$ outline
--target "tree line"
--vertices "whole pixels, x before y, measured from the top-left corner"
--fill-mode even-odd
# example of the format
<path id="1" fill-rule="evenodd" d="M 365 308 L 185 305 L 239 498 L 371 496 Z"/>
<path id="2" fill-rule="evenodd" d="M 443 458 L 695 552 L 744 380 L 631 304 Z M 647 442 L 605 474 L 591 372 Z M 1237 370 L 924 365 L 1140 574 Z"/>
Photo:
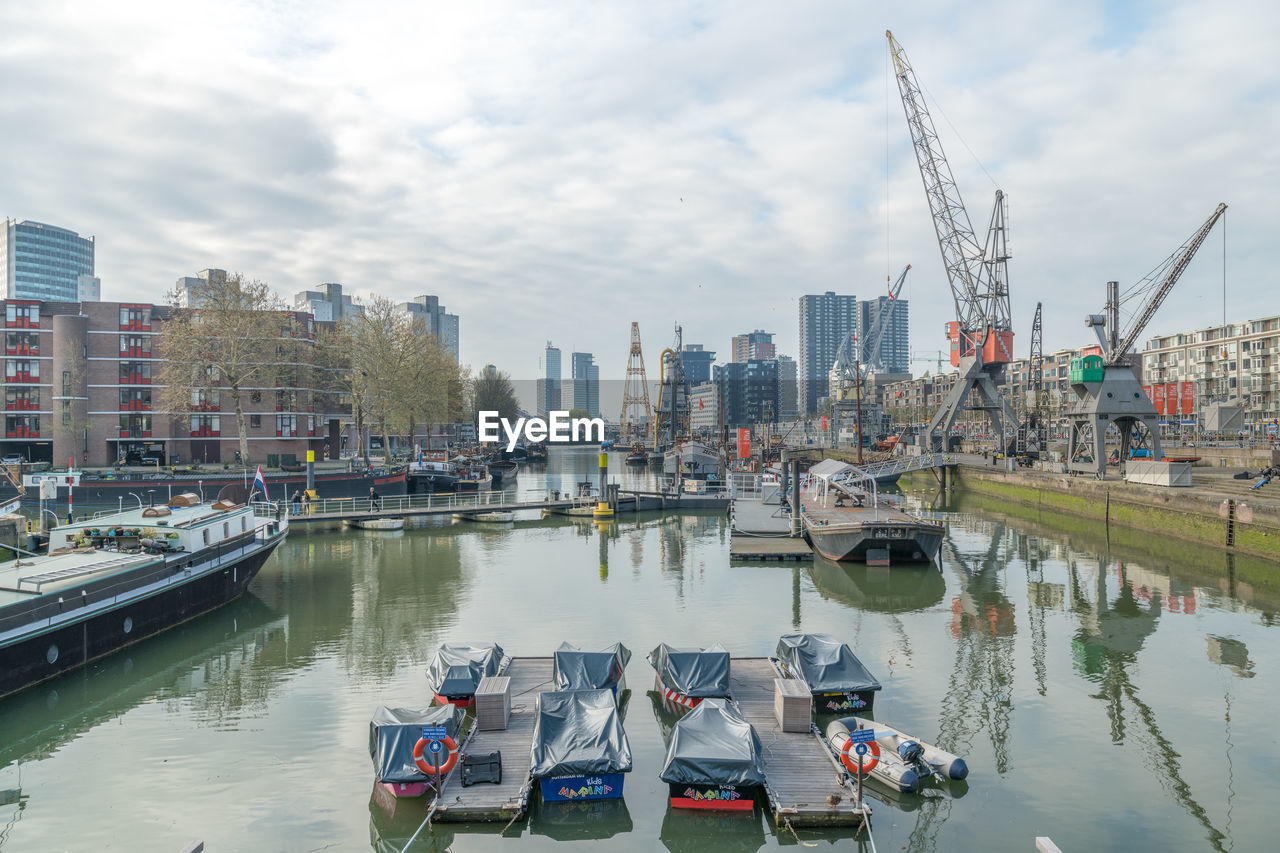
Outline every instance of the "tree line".
<path id="1" fill-rule="evenodd" d="M 475 409 L 495 409 L 512 418 L 518 407 L 509 377 L 489 364 L 474 377 L 428 332 L 424 319 L 399 310 L 389 298 L 374 296 L 357 311 L 333 326 L 323 325 L 312 332 L 300 327 L 300 316 L 287 308 L 266 283 L 235 274 L 209 281 L 193 304 L 185 304 L 177 291 L 169 295 L 170 315 L 163 324 L 157 347 L 164 358 L 156 374 L 159 408 L 188 426 L 205 411 L 228 415 L 225 396 L 236 423 L 242 460 L 250 460 L 246 410 L 260 408 L 263 394 L 274 391 L 277 411 L 297 411 L 299 394 L 308 394 L 313 407 L 323 412 L 337 411 L 344 397 L 359 436 L 381 435 L 384 461 L 391 462 L 390 438 L 394 435 L 413 435 L 420 426 L 474 420 Z"/>

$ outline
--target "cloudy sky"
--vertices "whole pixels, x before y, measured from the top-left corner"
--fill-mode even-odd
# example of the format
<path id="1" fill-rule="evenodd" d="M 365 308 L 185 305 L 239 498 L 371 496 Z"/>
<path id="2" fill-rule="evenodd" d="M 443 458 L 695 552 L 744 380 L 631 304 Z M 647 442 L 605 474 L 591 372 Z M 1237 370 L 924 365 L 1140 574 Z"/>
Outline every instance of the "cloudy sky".
<path id="1" fill-rule="evenodd" d="M 432 292 L 461 317 L 462 359 L 476 367 L 491 361 L 518 378 L 532 378 L 543 343 L 596 353 L 604 378 L 622 378 L 631 320 L 639 320 L 651 368 L 681 322 L 686 339 L 726 353 L 731 335 L 758 327 L 774 332 L 781 352 L 796 352 L 798 296 L 824 290 L 876 296 L 907 262 L 916 372 L 927 369 L 953 311 L 900 102 L 888 70 L 885 28 L 892 28 L 914 64 L 975 227 L 984 228 L 995 187 L 1009 194 L 1012 301 L 1022 355 L 1036 301 L 1044 301 L 1047 349 L 1089 342 L 1082 315 L 1100 309 L 1109 277 L 1130 284 L 1159 263 L 1225 200 L 1227 315 L 1232 321 L 1280 313 L 1274 266 L 1280 183 L 1280 9 L 1274 2 L 933 2 L 897 4 L 841 2 L 555 3 L 334 2 L 53 2 L 0 4 L 0 216 L 49 222 L 95 236 L 105 299 L 160 299 L 178 276 L 217 266 L 269 281 L 284 297 L 326 280 L 400 299 Z M 1224 235 L 1216 231 L 1148 330 L 1166 333 L 1222 320 Z"/>

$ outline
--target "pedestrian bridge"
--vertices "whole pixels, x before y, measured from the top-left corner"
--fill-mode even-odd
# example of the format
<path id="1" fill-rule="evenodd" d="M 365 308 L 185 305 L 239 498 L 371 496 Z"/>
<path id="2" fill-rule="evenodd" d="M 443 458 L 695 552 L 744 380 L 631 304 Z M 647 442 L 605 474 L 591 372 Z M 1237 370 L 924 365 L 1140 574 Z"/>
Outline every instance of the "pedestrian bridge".
<path id="1" fill-rule="evenodd" d="M 252 505 L 257 515 L 274 517 L 277 512 L 287 516 L 291 524 L 334 522 L 392 517 L 427 516 L 540 509 L 565 509 L 595 507 L 596 497 L 556 498 L 551 497 L 518 499 L 511 493 L 494 491 L 462 494 L 407 495 L 381 497 L 375 500 L 367 497 L 353 498 L 332 498 L 312 501 L 305 507 L 282 501 L 277 503 L 256 502 Z"/>

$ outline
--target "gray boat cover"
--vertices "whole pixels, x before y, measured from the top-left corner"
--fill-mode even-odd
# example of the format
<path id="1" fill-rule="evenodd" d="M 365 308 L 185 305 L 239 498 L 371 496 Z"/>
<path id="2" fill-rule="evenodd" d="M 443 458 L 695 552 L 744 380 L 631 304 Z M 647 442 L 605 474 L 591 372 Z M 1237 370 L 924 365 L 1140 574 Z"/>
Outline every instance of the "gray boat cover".
<path id="1" fill-rule="evenodd" d="M 796 634 L 783 635 L 778 642 L 776 654 L 791 676 L 802 678 L 813 693 L 832 692 L 879 691 L 882 685 L 869 672 L 847 645 L 828 634 Z"/>
<path id="2" fill-rule="evenodd" d="M 531 774 L 533 778 L 551 778 L 592 774 L 629 772 L 632 768 L 632 754 L 612 692 L 608 689 L 542 692 L 538 698 L 531 753 Z"/>
<path id="3" fill-rule="evenodd" d="M 711 698 L 705 700 L 676 723 L 660 778 L 667 783 L 706 785 L 764 785 L 765 777 L 761 741 L 752 727 L 728 700 Z"/>
<path id="4" fill-rule="evenodd" d="M 554 667 L 555 685 L 558 690 L 590 690 L 616 686 L 622 679 L 625 668 L 631 657 L 631 652 L 620 643 L 616 643 L 600 651 L 585 651 L 565 641 L 554 653 Z"/>
<path id="5" fill-rule="evenodd" d="M 460 644 L 446 643 L 441 646 L 427 669 L 427 679 L 434 693 L 441 696 L 464 696 L 473 695 L 483 677 L 498 675 L 504 655 L 502 648 L 495 643 L 479 644 Z"/>
<path id="6" fill-rule="evenodd" d="M 465 712 L 451 704 L 420 709 L 389 708 L 381 705 L 375 712 L 370 724 L 369 750 L 374 766 L 377 780 L 384 782 L 420 782 L 429 779 L 416 765 L 413 759 L 414 746 L 421 737 L 423 726 L 442 726 L 457 743 L 461 743 L 459 732 Z"/>
<path id="7" fill-rule="evenodd" d="M 727 696 L 729 691 L 730 654 L 717 644 L 705 649 L 676 649 L 664 643 L 655 648 L 647 657 L 665 687 L 685 696 L 699 698 Z"/>

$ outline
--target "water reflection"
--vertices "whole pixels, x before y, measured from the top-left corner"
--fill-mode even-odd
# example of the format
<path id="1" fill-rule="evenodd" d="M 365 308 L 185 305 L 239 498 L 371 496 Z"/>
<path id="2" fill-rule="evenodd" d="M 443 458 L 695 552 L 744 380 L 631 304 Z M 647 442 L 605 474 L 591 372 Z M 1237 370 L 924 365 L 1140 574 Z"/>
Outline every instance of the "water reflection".
<path id="1" fill-rule="evenodd" d="M 535 795 L 530 810 L 529 827 L 531 835 L 540 835 L 559 841 L 602 840 L 633 831 L 633 824 L 624 798 L 573 803 L 546 803 Z"/>
<path id="2" fill-rule="evenodd" d="M 89 729 L 122 716 L 140 704 L 158 698 L 183 697 L 185 706 L 202 725 L 218 728 L 234 727 L 247 713 L 261 713 L 276 690 L 275 679 L 255 672 L 274 637 L 282 636 L 288 620 L 251 593 L 229 605 L 154 638 L 118 652 L 94 664 L 5 699 L 0 705 L 5 734 L 0 745 L 0 767 L 49 757 Z"/>
<path id="3" fill-rule="evenodd" d="M 662 824 L 659 839 L 670 853 L 698 853 L 710 849 L 741 851 L 751 853 L 762 848 L 766 840 L 763 811 L 757 808 L 750 812 L 705 812 L 667 807 Z"/>
<path id="4" fill-rule="evenodd" d="M 846 604 L 857 609 L 885 613 L 902 613 L 927 609 L 942 601 L 947 586 L 935 565 L 913 566 L 878 567 L 852 563 L 835 563 L 816 555 L 807 572 L 818 591 L 825 598 Z"/>

